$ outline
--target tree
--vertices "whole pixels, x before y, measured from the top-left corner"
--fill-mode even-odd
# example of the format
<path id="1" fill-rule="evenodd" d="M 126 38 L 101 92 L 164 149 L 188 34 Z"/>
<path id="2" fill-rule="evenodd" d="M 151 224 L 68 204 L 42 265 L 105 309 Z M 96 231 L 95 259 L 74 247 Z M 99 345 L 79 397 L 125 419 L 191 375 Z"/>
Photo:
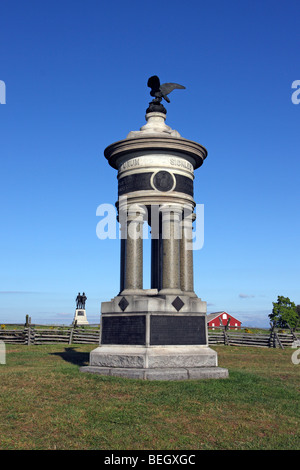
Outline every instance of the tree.
<path id="1" fill-rule="evenodd" d="M 285 328 L 288 324 L 292 328 L 296 327 L 299 320 L 299 313 L 300 309 L 299 306 L 296 307 L 295 303 L 291 301 L 288 297 L 278 296 L 277 302 L 273 302 L 273 307 L 272 312 L 269 316 L 270 320 L 274 322 L 277 327 Z"/>

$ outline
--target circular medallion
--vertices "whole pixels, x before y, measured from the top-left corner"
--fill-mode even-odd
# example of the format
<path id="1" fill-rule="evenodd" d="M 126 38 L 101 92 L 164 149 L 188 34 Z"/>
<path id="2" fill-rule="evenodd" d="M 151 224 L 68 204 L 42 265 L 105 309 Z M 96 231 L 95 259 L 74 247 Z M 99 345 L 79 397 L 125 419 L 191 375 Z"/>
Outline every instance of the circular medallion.
<path id="1" fill-rule="evenodd" d="M 153 184 L 155 188 L 156 189 L 163 192 L 170 191 L 173 187 L 175 182 L 174 179 L 173 175 L 167 171 L 159 171 L 154 175 L 153 180 Z"/>

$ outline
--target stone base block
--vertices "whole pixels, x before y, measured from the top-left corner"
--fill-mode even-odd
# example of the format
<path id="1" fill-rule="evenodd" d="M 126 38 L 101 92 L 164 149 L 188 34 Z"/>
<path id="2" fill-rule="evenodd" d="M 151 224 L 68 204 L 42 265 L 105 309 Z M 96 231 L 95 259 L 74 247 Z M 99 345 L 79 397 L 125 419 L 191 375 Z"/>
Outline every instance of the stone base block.
<path id="1" fill-rule="evenodd" d="M 168 380 L 173 381 L 184 380 L 215 379 L 228 378 L 228 370 L 223 368 L 217 367 L 187 368 L 155 368 L 151 369 L 147 368 L 109 368 L 93 366 L 84 366 L 80 368 L 81 372 L 91 373 L 100 375 L 121 377 L 134 379 L 151 380 L 159 380 L 164 381 Z"/>
<path id="2" fill-rule="evenodd" d="M 208 347 L 198 346 L 161 346 L 151 347 L 119 345 L 109 346 L 102 345 L 90 352 L 90 366 L 114 368 L 176 368 L 213 367 L 217 367 L 217 353 Z"/>
<path id="3" fill-rule="evenodd" d="M 162 346 L 154 347 L 126 346 L 122 346 L 100 346 L 90 353 L 90 366 L 81 367 L 81 372 L 88 372 L 98 374 L 140 379 L 157 380 L 180 380 L 208 378 L 224 378 L 228 376 L 228 370 L 217 367 L 217 353 L 208 347 L 198 346 Z"/>

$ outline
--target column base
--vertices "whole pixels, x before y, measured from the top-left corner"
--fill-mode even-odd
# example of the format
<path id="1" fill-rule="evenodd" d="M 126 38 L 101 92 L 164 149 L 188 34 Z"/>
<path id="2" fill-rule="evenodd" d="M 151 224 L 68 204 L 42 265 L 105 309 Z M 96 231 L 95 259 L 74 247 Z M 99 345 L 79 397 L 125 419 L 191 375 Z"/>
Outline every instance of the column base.
<path id="1" fill-rule="evenodd" d="M 181 289 L 177 288 L 163 288 L 158 292 L 160 296 L 161 295 L 185 295 L 185 294 Z"/>
<path id="2" fill-rule="evenodd" d="M 184 295 L 188 295 L 187 296 L 196 298 L 197 296 L 195 292 L 193 291 L 184 291 Z"/>
<path id="3" fill-rule="evenodd" d="M 130 296 L 135 295 L 145 295 L 145 290 L 138 288 L 134 289 L 124 289 L 119 295 L 125 296 L 126 295 Z"/>
<path id="4" fill-rule="evenodd" d="M 192 297 L 197 298 L 197 296 L 195 292 L 193 291 L 182 291 L 181 289 L 169 288 L 165 288 L 158 291 L 159 296 L 160 295 L 180 295 Z"/>

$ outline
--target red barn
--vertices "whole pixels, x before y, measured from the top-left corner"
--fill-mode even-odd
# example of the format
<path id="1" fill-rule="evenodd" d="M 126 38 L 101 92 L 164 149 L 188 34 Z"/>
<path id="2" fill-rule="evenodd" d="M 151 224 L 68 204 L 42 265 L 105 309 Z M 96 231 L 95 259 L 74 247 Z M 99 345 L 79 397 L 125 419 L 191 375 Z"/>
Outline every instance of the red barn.
<path id="1" fill-rule="evenodd" d="M 230 317 L 229 326 L 230 328 L 234 328 L 236 329 L 241 327 L 241 321 L 238 320 L 231 315 L 224 311 L 220 311 L 222 312 L 217 312 L 208 314 L 207 317 L 207 326 L 211 328 L 223 326 L 227 325 L 228 320 Z"/>

